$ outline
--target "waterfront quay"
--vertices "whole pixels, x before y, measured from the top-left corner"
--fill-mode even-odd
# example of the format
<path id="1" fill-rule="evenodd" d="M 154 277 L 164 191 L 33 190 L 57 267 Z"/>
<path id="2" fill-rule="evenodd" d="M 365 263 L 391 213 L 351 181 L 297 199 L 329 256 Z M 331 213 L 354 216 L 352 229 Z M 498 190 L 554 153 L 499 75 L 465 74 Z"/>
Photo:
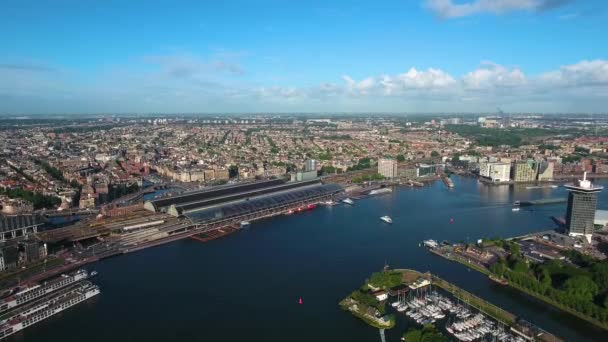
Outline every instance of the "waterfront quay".
<path id="1" fill-rule="evenodd" d="M 150 200 L 144 203 L 125 207 L 114 216 L 99 215 L 96 219 L 79 222 L 71 226 L 39 232 L 36 239 L 59 249 L 62 262 L 56 265 L 45 267 L 40 272 L 27 279 L 14 278 L 12 282 L 5 282 L 6 288 L 15 285 L 18 281 L 39 280 L 106 258 L 136 251 L 191 237 L 204 242 L 230 234 L 239 230 L 242 222 L 251 222 L 275 216 L 301 212 L 314 209 L 317 204 L 338 198 L 343 189 L 337 184 L 323 184 L 318 180 L 291 182 L 276 179 L 272 180 L 214 187 L 208 190 L 188 191 L 176 196 Z M 75 248 L 62 250 L 62 246 L 75 246 Z"/>
<path id="2" fill-rule="evenodd" d="M 403 316 L 421 326 L 434 325 L 442 332 L 450 337 L 465 341 L 491 338 L 497 340 L 561 342 L 560 338 L 501 308 L 429 272 L 423 273 L 408 269 L 389 269 L 387 265 L 382 271 L 373 273 L 360 289 L 354 291 L 339 303 L 340 307 L 373 327 L 380 329 L 390 329 L 394 327 L 397 316 Z"/>

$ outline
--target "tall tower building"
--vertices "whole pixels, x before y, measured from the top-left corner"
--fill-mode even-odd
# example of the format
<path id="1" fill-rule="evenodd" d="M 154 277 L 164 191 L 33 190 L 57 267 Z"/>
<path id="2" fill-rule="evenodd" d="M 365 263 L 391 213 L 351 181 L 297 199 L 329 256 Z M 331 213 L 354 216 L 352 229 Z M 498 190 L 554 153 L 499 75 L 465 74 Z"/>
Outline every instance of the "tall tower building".
<path id="1" fill-rule="evenodd" d="M 381 158 L 378 162 L 378 173 L 385 177 L 386 178 L 392 178 L 396 177 L 397 173 L 397 164 L 396 160 L 392 159 L 385 158 Z"/>
<path id="2" fill-rule="evenodd" d="M 590 244 L 594 228 L 594 222 L 597 203 L 597 194 L 602 191 L 603 186 L 595 186 L 588 180 L 586 180 L 586 171 L 582 179 L 575 183 L 564 185 L 569 191 L 567 211 L 566 216 L 566 227 L 570 236 L 584 236 Z"/>
<path id="3" fill-rule="evenodd" d="M 310 159 L 306 161 L 305 167 L 304 171 L 316 171 L 317 169 L 317 163 L 315 159 Z"/>

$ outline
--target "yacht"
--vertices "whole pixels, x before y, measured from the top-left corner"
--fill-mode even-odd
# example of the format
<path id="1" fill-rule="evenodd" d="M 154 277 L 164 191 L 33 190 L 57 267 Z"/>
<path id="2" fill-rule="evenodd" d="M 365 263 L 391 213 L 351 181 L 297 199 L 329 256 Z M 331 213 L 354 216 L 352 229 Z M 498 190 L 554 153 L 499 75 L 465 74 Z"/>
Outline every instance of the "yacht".
<path id="1" fill-rule="evenodd" d="M 353 200 L 349 198 L 344 198 L 346 199 L 342 200 L 342 202 L 349 205 L 353 205 L 354 203 L 354 201 Z"/>
<path id="2" fill-rule="evenodd" d="M 250 222 L 248 221 L 243 221 L 240 223 L 241 227 L 246 227 L 250 226 Z"/>
<path id="3" fill-rule="evenodd" d="M 516 212 L 520 211 L 520 208 L 519 207 L 516 207 L 512 208 L 513 213 L 514 212 Z"/>
<path id="4" fill-rule="evenodd" d="M 390 224 L 392 223 L 392 219 L 388 216 L 384 216 L 380 217 L 381 220 L 385 222 Z"/>

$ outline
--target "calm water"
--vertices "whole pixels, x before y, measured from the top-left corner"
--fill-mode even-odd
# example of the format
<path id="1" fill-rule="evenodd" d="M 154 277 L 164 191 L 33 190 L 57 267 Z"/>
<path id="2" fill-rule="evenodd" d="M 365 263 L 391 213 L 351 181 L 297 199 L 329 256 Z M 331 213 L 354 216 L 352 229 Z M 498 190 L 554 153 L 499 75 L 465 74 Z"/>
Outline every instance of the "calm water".
<path id="1" fill-rule="evenodd" d="M 456 241 L 498 236 L 508 237 L 553 227 L 550 215 L 564 215 L 565 203 L 512 213 L 510 203 L 520 200 L 567 196 L 563 189 L 529 190 L 505 186 L 487 187 L 470 178 L 455 178 L 456 189 L 449 190 L 440 182 L 422 189 L 401 188 L 389 195 L 359 201 L 353 206 L 320 207 L 315 211 L 253 223 L 249 229 L 216 241 L 204 244 L 190 239 L 103 261 L 89 267 L 100 272 L 95 281 L 103 289 L 100 296 L 37 325 L 14 337 L 18 341 L 234 341 L 380 341 L 378 330 L 372 328 L 338 308 L 338 301 L 360 285 L 371 272 L 380 270 L 387 261 L 392 267 L 429 270 L 509 310 L 570 341 L 601 340 L 605 333 L 579 320 L 491 282 L 482 275 L 428 253 L 417 244 L 427 238 Z M 407 320 L 400 319 L 398 327 L 387 332 L 387 340 L 396 342 L 407 327 Z M 395 224 L 387 226 L 377 219 L 383 215 L 391 215 Z M 608 190 L 600 197 L 600 208 L 608 208 Z M 304 305 L 296 304 L 299 297 L 303 297 Z"/>

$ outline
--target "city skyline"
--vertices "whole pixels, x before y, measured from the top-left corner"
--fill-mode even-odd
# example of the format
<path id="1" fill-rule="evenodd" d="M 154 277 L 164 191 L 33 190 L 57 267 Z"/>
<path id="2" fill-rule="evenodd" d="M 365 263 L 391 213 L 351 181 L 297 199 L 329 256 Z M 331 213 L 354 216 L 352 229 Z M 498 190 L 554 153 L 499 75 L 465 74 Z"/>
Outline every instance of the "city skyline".
<path id="1" fill-rule="evenodd" d="M 107 2 L 95 8 L 72 1 L 61 1 L 47 7 L 31 1 L 12 2 L 3 5 L 0 28 L 6 51 L 0 59 L 0 114 L 10 115 L 37 114 L 128 113 L 388 112 L 392 113 L 493 112 L 499 107 L 506 112 L 605 113 L 608 102 L 608 47 L 602 43 L 607 20 L 606 5 L 600 1 L 512 0 L 486 1 L 417 0 L 387 2 L 380 6 L 362 2 L 337 2 L 330 6 L 319 2 L 301 5 L 269 1 L 222 4 L 183 2 L 177 5 L 162 1 L 142 11 L 143 2 Z"/>

